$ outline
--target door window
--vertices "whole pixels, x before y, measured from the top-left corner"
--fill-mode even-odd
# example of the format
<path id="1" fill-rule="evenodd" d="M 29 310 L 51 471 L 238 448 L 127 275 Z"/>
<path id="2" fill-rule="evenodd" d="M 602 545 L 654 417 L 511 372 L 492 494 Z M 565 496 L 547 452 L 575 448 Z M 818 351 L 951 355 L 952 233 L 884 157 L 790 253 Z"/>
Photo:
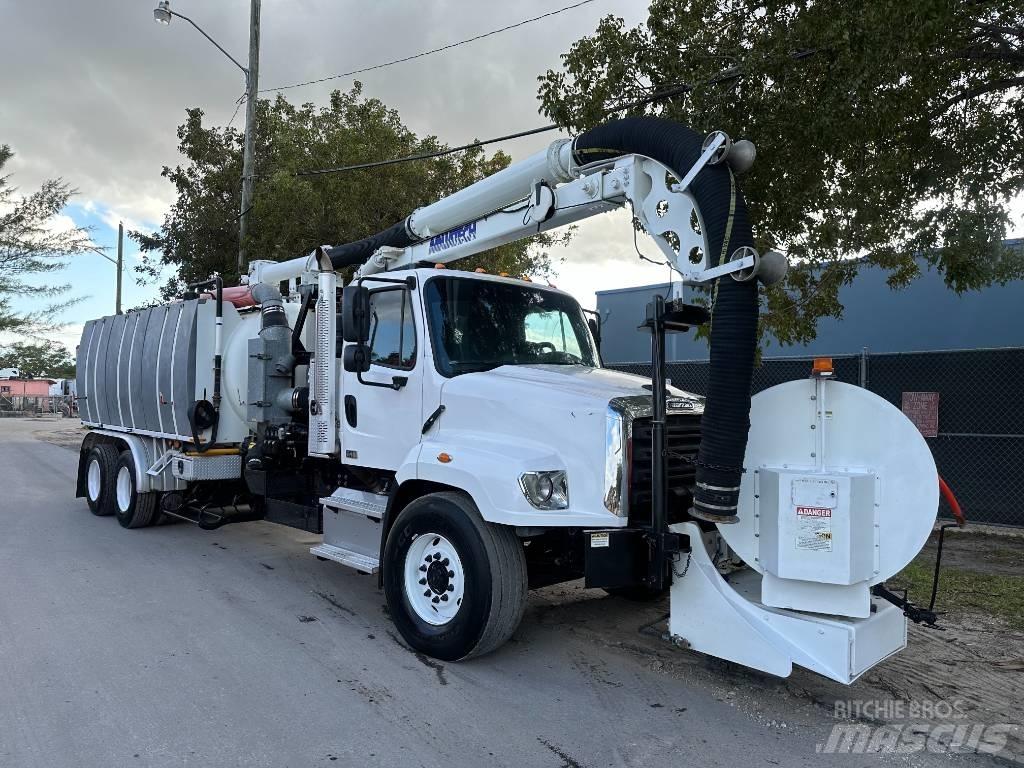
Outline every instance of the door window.
<path id="1" fill-rule="evenodd" d="M 370 361 L 375 365 L 408 370 L 415 366 L 416 338 L 412 307 L 408 290 L 388 290 L 370 295 Z"/>

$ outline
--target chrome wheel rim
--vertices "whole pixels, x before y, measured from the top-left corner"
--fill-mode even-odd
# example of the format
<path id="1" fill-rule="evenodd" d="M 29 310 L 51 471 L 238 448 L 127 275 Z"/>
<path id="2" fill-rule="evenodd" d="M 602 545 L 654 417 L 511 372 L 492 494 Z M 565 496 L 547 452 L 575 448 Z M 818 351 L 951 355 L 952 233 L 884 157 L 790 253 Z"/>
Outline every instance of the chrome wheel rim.
<path id="1" fill-rule="evenodd" d="M 465 592 L 465 572 L 456 548 L 447 538 L 435 533 L 426 533 L 415 537 L 406 555 L 404 567 L 404 585 L 406 597 L 417 616 L 432 626 L 442 626 L 455 618 L 461 606 Z"/>

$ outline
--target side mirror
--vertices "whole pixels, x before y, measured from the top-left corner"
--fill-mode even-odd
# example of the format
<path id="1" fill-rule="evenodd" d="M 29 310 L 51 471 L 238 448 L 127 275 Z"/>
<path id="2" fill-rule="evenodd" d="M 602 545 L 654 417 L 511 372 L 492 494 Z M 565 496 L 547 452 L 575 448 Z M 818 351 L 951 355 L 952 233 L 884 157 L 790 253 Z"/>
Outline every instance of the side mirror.
<path id="1" fill-rule="evenodd" d="M 343 355 L 343 367 L 345 371 L 356 373 L 366 373 L 370 368 L 370 348 L 361 342 L 348 345 L 345 347 Z"/>
<path id="2" fill-rule="evenodd" d="M 586 319 L 591 333 L 599 350 L 601 346 L 601 333 L 600 324 L 596 316 L 591 316 Z"/>
<path id="3" fill-rule="evenodd" d="M 353 284 L 343 288 L 342 311 L 342 332 L 344 341 L 362 344 L 369 340 L 370 326 L 370 294 L 369 289 L 363 286 Z M 347 361 L 348 350 L 346 350 L 346 359 Z"/>

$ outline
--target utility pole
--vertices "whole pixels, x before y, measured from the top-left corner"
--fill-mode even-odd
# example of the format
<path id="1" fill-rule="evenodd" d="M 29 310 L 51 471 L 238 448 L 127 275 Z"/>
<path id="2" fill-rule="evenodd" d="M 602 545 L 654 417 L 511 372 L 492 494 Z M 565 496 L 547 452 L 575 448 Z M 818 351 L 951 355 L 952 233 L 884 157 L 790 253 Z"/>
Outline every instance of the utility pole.
<path id="1" fill-rule="evenodd" d="M 115 313 L 119 315 L 122 314 L 122 291 L 123 269 L 123 245 L 124 231 L 123 222 L 119 222 L 118 235 L 116 268 L 117 266 L 116 284 Z"/>
<path id="2" fill-rule="evenodd" d="M 239 248 L 237 264 L 239 275 L 245 275 L 247 264 L 245 242 L 247 231 L 248 215 L 252 206 L 253 186 L 253 162 L 256 114 L 256 104 L 258 89 L 258 73 L 259 61 L 261 0 L 251 0 L 249 52 L 249 64 L 246 73 L 247 96 L 243 159 L 241 203 L 239 218 Z"/>

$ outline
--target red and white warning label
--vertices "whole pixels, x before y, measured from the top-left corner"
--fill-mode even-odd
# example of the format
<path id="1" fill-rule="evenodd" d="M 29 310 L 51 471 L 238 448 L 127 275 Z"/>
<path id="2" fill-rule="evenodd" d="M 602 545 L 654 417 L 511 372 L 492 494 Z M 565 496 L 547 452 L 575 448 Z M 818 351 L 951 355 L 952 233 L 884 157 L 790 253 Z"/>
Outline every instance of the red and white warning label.
<path id="1" fill-rule="evenodd" d="M 816 551 L 832 551 L 832 509 L 821 507 L 798 506 L 795 508 L 797 519 L 797 530 L 796 545 L 797 549 Z"/>

